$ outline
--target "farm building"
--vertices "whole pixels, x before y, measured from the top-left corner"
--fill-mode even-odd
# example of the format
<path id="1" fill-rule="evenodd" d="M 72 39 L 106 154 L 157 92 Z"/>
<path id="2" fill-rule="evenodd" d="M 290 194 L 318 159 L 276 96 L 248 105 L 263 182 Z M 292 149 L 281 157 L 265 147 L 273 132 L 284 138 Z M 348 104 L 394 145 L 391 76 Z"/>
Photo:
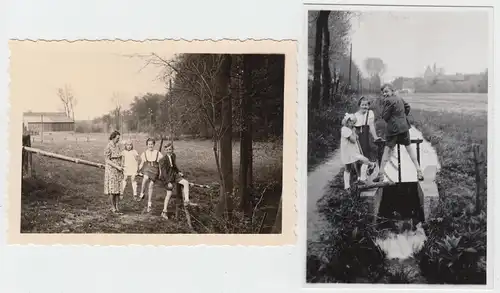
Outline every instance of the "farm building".
<path id="1" fill-rule="evenodd" d="M 43 126 L 43 132 L 69 132 L 74 131 L 74 127 L 75 123 L 71 118 L 67 116 L 65 112 L 24 112 L 23 115 L 23 125 L 30 133 L 37 134 L 41 132 Z"/>

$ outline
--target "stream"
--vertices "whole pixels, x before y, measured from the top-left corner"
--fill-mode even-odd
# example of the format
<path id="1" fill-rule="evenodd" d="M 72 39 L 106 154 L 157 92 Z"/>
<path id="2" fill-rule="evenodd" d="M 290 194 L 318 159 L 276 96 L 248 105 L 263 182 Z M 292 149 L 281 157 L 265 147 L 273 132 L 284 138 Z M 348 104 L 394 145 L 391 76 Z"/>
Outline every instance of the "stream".
<path id="1" fill-rule="evenodd" d="M 325 228 L 327 224 L 324 218 L 318 211 L 318 202 L 324 195 L 329 187 L 330 181 L 339 173 L 343 166 L 340 157 L 340 151 L 337 150 L 322 164 L 318 166 L 312 171 L 308 175 L 307 210 L 307 241 L 318 242 L 320 234 Z M 407 229 L 403 229 L 397 233 L 389 233 L 386 238 L 376 240 L 377 245 L 386 253 L 391 267 L 397 270 L 397 267 L 406 268 L 416 266 L 416 261 L 412 258 L 412 254 L 419 251 L 422 247 L 427 238 L 423 229 L 417 225 L 417 229 L 413 230 Z M 436 172 L 439 168 L 438 158 L 435 151 L 429 142 L 425 140 L 420 145 L 420 164 L 422 169 L 427 176 L 425 171 L 427 167 L 433 167 Z M 401 182 L 413 182 L 417 181 L 417 173 L 405 148 L 401 146 Z M 397 151 L 395 147 L 391 160 L 387 165 L 385 169 L 387 176 L 396 182 L 398 178 L 397 164 Z M 409 130 L 411 139 L 422 139 L 422 133 L 413 127 Z M 426 180 L 433 180 L 433 178 L 426 178 Z"/>

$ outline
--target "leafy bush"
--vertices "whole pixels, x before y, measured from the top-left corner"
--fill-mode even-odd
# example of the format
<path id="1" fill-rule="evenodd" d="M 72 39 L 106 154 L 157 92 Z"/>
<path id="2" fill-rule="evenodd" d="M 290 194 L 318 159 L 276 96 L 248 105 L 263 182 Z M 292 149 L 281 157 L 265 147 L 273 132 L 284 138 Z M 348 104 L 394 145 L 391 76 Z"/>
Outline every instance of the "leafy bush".
<path id="1" fill-rule="evenodd" d="M 479 229 L 464 232 L 456 232 L 449 235 L 443 236 L 432 235 L 425 244 L 423 248 L 416 256 L 419 261 L 419 267 L 429 283 L 460 284 L 486 284 L 486 268 L 485 264 L 486 244 L 486 234 Z"/>
<path id="2" fill-rule="evenodd" d="M 336 100 L 332 106 L 318 109 L 308 108 L 308 168 L 309 170 L 320 163 L 332 153 L 339 145 L 340 137 L 341 121 L 345 112 L 354 112 L 356 109 L 356 99 L 349 96 L 343 96 Z"/>
<path id="3" fill-rule="evenodd" d="M 372 221 L 372 214 L 366 201 L 344 191 L 335 190 L 324 197 L 319 205 L 319 210 L 329 225 L 323 232 L 318 243 L 310 243 L 309 251 L 313 250 L 315 245 L 321 247 L 321 257 L 309 256 L 308 261 L 308 282 L 340 282 L 344 283 L 361 282 L 377 283 L 386 275 L 387 266 L 385 253 L 375 243 L 378 234 Z"/>

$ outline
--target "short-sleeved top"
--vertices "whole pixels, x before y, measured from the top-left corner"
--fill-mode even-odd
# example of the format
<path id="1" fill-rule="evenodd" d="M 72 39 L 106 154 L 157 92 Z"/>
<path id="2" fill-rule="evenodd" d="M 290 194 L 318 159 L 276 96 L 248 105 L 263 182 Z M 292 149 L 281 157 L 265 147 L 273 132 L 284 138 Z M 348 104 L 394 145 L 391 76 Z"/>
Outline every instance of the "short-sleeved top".
<path id="1" fill-rule="evenodd" d="M 375 118 L 374 112 L 372 110 L 368 110 L 368 116 L 367 118 L 367 113 L 363 114 L 359 112 L 355 112 L 354 114 L 357 119 L 357 120 L 354 126 L 357 127 L 359 127 L 365 125 L 369 125 L 374 122 Z"/>
<path id="2" fill-rule="evenodd" d="M 359 160 L 361 153 L 358 144 L 350 141 L 349 138 L 353 133 L 353 130 L 347 127 L 343 126 L 341 129 L 341 142 L 340 146 L 341 158 L 342 162 L 344 165 L 353 163 Z"/>
<path id="3" fill-rule="evenodd" d="M 153 151 L 145 150 L 141 155 L 141 160 L 144 162 L 148 161 L 150 162 L 154 162 L 156 158 L 156 160 L 158 163 L 163 157 L 162 153 L 157 150 L 151 150 Z"/>

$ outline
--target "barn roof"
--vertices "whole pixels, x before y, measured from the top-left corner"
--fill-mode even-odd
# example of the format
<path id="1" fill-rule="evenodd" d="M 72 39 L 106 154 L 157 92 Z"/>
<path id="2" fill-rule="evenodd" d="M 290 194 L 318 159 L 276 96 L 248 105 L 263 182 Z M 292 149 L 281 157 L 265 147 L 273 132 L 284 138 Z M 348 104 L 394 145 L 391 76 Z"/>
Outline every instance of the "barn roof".
<path id="1" fill-rule="evenodd" d="M 42 121 L 42 116 L 43 118 L 43 123 L 73 123 L 74 121 L 63 112 L 27 112 L 23 113 L 23 119 L 25 123 L 41 123 Z"/>

